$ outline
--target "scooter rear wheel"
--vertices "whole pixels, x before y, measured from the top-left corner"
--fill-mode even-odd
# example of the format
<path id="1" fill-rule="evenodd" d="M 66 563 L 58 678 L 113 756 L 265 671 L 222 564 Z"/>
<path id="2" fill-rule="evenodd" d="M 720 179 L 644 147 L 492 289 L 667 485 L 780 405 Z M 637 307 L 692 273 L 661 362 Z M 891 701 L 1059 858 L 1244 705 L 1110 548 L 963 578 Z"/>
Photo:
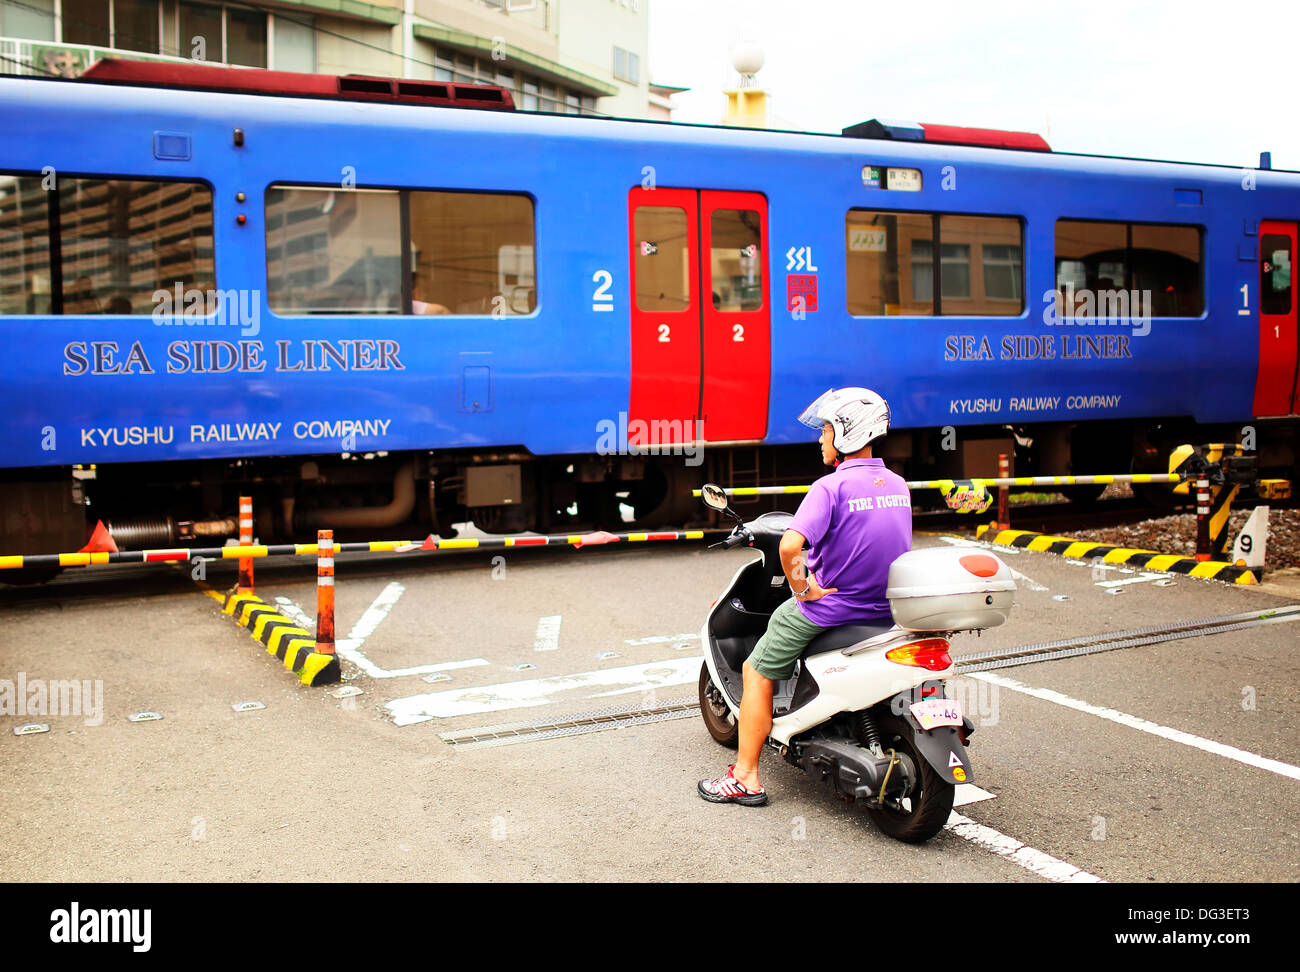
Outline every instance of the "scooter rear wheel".
<path id="1" fill-rule="evenodd" d="M 736 748 L 738 744 L 738 725 L 719 689 L 713 683 L 706 663 L 702 665 L 699 683 L 699 695 L 700 709 L 706 728 L 712 737 L 719 743 L 730 748 Z"/>
<path id="2" fill-rule="evenodd" d="M 882 747 L 908 756 L 918 771 L 911 793 L 900 801 L 901 807 L 869 808 L 869 813 L 879 828 L 889 836 L 907 843 L 922 843 L 942 830 L 952 810 L 955 791 L 954 785 L 941 778 L 928 762 L 911 744 L 911 729 L 901 720 L 891 715 L 877 718 Z"/>

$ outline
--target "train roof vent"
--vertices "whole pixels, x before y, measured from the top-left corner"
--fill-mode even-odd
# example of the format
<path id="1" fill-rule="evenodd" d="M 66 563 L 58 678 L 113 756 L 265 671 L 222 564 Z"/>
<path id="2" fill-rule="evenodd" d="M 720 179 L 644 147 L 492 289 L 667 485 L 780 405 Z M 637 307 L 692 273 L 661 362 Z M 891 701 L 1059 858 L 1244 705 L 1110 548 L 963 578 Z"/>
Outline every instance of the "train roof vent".
<path id="1" fill-rule="evenodd" d="M 1040 136 L 1033 133 L 910 122 L 872 119 L 843 129 L 842 134 L 849 137 L 900 140 L 1036 151 L 1051 151 L 1050 145 Z"/>
<path id="2" fill-rule="evenodd" d="M 516 106 L 508 89 L 492 85 L 449 84 L 359 75 L 335 76 L 194 63 L 141 61 L 103 57 L 92 65 L 82 74 L 82 79 L 96 82 L 170 88 L 295 97 L 302 97 L 511 110 Z"/>

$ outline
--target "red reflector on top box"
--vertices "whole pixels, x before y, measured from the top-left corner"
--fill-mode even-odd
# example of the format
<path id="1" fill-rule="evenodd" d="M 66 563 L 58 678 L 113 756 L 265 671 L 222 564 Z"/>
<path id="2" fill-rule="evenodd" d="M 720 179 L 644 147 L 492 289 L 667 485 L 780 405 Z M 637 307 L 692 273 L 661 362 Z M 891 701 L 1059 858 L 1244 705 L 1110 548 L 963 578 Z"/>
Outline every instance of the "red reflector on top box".
<path id="1" fill-rule="evenodd" d="M 997 574 L 1001 566 L 1000 562 L 992 556 L 981 554 L 972 554 L 959 557 L 959 563 L 969 572 L 980 577 L 991 577 Z"/>
<path id="2" fill-rule="evenodd" d="M 304 97 L 503 110 L 515 108 L 510 90 L 496 85 L 473 85 L 356 75 L 340 76 L 221 66 L 201 63 L 157 62 L 112 58 L 103 58 L 91 65 L 81 77 L 86 80 L 121 84 L 292 97 Z"/>

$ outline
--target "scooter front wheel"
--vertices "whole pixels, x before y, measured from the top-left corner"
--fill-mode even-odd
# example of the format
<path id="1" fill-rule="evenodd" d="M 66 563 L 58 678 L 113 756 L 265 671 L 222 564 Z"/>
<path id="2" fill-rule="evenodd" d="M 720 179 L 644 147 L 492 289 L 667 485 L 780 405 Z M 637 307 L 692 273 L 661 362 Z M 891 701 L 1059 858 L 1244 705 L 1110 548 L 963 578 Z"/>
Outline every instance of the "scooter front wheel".
<path id="1" fill-rule="evenodd" d="M 699 685 L 699 700 L 701 713 L 707 730 L 717 742 L 730 748 L 735 748 L 738 744 L 738 725 L 719 689 L 715 685 L 710 676 L 707 663 L 702 664 Z"/>
<path id="2" fill-rule="evenodd" d="M 880 829 L 888 835 L 903 842 L 922 843 L 942 830 L 952 810 L 955 791 L 954 785 L 941 778 L 928 762 L 914 747 L 911 740 L 911 729 L 901 720 L 891 715 L 877 718 L 883 747 L 887 750 L 892 748 L 901 755 L 906 754 L 918 770 L 910 794 L 897 801 L 896 805 L 869 809 L 870 815 Z"/>

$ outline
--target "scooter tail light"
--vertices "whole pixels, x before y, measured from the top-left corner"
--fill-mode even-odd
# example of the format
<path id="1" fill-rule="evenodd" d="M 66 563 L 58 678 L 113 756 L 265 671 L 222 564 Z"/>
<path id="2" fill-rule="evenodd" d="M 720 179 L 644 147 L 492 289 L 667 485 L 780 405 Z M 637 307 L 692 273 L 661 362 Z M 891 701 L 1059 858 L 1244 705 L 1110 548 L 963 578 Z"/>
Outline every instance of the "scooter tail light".
<path id="1" fill-rule="evenodd" d="M 885 657 L 894 663 L 922 668 L 936 672 L 948 669 L 953 664 L 949 651 L 949 642 L 943 638 L 927 638 L 894 648 L 886 652 Z"/>

